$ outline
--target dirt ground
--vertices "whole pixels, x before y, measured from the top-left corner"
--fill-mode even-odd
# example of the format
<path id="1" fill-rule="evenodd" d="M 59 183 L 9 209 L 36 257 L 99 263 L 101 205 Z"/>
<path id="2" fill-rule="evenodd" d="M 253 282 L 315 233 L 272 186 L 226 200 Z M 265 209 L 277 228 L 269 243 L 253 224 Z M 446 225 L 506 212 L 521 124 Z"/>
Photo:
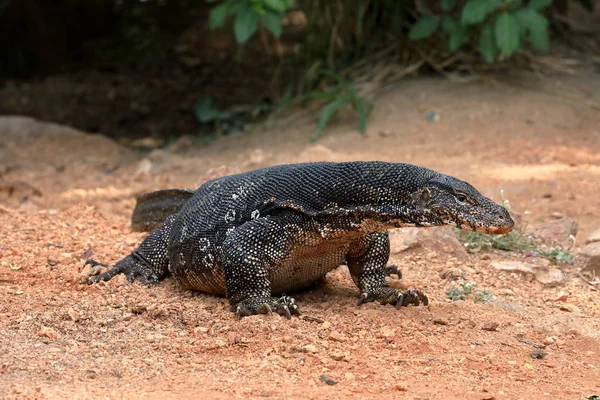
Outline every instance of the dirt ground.
<path id="1" fill-rule="evenodd" d="M 324 282 L 295 295 L 308 319 L 257 316 L 236 320 L 225 299 L 180 290 L 169 278 L 153 289 L 129 284 L 122 278 L 89 287 L 80 272 L 86 256 L 113 263 L 131 251 L 145 234 L 131 233 L 128 220 L 138 193 L 161 188 L 192 187 L 218 175 L 286 162 L 329 160 L 387 160 L 419 164 L 465 179 L 498 202 L 501 189 L 519 214 L 529 211 L 532 226 L 562 216 L 574 218 L 579 226 L 573 251 L 577 252 L 591 233 L 600 227 L 600 112 L 600 84 L 596 76 L 461 83 L 435 79 L 406 81 L 389 88 L 378 97 L 366 138 L 354 131 L 355 120 L 342 120 L 316 144 L 307 143 L 314 121 L 292 118 L 241 136 L 230 136 L 204 146 L 184 137 L 168 148 L 138 154 L 101 136 L 85 135 L 64 127 L 20 119 L 0 119 L 0 314 L 0 395 L 4 398 L 164 398 L 381 399 L 584 399 L 600 392 L 600 300 L 596 286 L 581 279 L 576 265 L 560 265 L 565 277 L 557 286 L 546 286 L 526 274 L 498 271 L 489 265 L 500 260 L 546 266 L 542 258 L 501 251 L 470 253 L 446 243 L 393 250 L 391 261 L 402 267 L 403 279 L 390 278 L 395 287 L 421 287 L 431 298 L 430 306 L 399 309 L 374 303 L 356 307 L 358 292 L 344 267 L 330 273 Z M 489 291 L 497 299 L 482 304 L 469 299 L 452 303 L 445 293 L 457 281 L 476 282 L 478 289 Z M 435 122 L 424 117 L 431 110 L 440 116 Z M 543 347 L 544 358 L 533 358 L 539 347 Z"/>

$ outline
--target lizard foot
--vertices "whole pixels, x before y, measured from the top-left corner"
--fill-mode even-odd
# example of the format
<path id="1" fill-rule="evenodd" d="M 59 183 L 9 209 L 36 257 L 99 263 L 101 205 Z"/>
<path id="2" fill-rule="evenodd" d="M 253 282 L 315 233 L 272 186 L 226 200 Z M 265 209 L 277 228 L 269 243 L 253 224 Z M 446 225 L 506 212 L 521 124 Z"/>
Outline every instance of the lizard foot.
<path id="1" fill-rule="evenodd" d="M 279 298 L 274 297 L 260 298 L 252 298 L 241 301 L 235 307 L 235 313 L 238 318 L 259 314 L 269 314 L 275 312 L 289 319 L 294 315 L 300 316 L 301 312 L 294 299 L 284 294 Z"/>
<path id="2" fill-rule="evenodd" d="M 159 278 L 153 273 L 151 269 L 139 262 L 133 255 L 129 255 L 120 261 L 111 269 L 96 276 L 91 276 L 88 280 L 88 284 L 97 283 L 101 281 L 108 281 L 120 273 L 124 273 L 128 281 L 132 282 L 136 281 L 146 286 L 156 286 L 159 282 Z M 105 267 L 106 265 L 90 259 L 86 261 L 84 265 L 91 265 L 92 269 L 90 275 L 98 274 L 99 270 L 97 267 Z"/>
<path id="3" fill-rule="evenodd" d="M 372 301 L 379 300 L 382 305 L 389 304 L 395 305 L 396 309 L 398 309 L 403 306 L 413 305 L 417 306 L 421 304 L 425 306 L 429 305 L 429 300 L 427 296 L 418 289 L 412 289 L 405 292 L 402 292 L 392 288 L 384 287 L 372 293 L 362 293 L 358 301 L 358 305 Z"/>

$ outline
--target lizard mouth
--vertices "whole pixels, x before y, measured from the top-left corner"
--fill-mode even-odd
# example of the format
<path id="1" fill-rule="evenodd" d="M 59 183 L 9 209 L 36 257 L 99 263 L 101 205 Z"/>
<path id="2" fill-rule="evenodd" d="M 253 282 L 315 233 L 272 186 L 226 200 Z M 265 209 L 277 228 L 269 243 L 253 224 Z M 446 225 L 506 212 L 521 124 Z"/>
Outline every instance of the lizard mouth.
<path id="1" fill-rule="evenodd" d="M 492 234 L 504 234 L 508 233 L 512 230 L 512 226 L 492 226 L 490 227 L 477 227 L 476 231 L 481 233 Z"/>
<path id="2" fill-rule="evenodd" d="M 463 219 L 459 219 L 461 225 L 461 229 L 469 230 L 487 234 L 504 234 L 508 233 L 513 230 L 514 223 L 510 223 L 501 225 L 477 225 Z"/>

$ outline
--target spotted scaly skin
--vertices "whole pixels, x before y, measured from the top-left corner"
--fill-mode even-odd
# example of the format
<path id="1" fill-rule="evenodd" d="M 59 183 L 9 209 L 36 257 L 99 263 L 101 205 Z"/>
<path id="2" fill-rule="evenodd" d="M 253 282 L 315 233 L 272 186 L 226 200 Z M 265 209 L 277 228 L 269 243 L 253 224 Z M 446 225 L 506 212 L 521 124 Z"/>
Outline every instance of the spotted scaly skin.
<path id="1" fill-rule="evenodd" d="M 509 232 L 514 224 L 506 209 L 483 196 L 468 183 L 432 170 L 410 164 L 374 162 L 315 163 L 281 165 L 223 177 L 204 183 L 177 212 L 166 219 L 162 227 L 152 232 L 134 252 L 120 261 L 110 270 L 89 279 L 90 283 L 108 280 L 122 272 L 130 280 L 153 286 L 170 273 L 183 288 L 227 296 L 237 316 L 276 312 L 287 317 L 301 313 L 294 299 L 283 294 L 308 286 L 342 264 L 347 264 L 354 282 L 360 290 L 359 304 L 375 300 L 398 307 L 409 305 L 429 304 L 427 297 L 417 289 L 402 292 L 389 287 L 385 281 L 386 271 L 398 270 L 387 266 L 390 250 L 387 230 L 407 226 L 420 227 L 450 225 L 466 230 L 497 234 Z"/>

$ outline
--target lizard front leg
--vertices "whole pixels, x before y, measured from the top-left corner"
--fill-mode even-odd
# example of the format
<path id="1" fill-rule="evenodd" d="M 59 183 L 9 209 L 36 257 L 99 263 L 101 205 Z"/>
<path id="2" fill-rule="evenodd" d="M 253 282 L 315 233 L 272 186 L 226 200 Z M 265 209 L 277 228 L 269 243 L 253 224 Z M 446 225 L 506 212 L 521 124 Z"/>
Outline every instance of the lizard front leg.
<path id="1" fill-rule="evenodd" d="M 300 309 L 293 298 L 285 295 L 279 298 L 273 297 L 271 292 L 270 271 L 281 267 L 291 245 L 291 236 L 285 229 L 285 220 L 273 217 L 266 217 L 248 221 L 231 233 L 223 243 L 222 252 L 222 263 L 224 271 L 227 296 L 238 318 L 262 313 L 267 314 L 274 312 L 289 318 L 293 315 L 301 315 Z"/>
<path id="2" fill-rule="evenodd" d="M 360 290 L 361 294 L 358 304 L 378 300 L 383 304 L 393 304 L 397 308 L 403 306 L 424 304 L 426 306 L 429 302 L 427 296 L 423 294 L 420 290 L 414 289 L 403 292 L 389 287 L 385 279 L 386 275 L 386 264 L 389 258 L 390 252 L 389 236 L 387 232 L 377 232 L 365 236 L 351 245 L 346 258 L 347 263 L 353 280 Z"/>

